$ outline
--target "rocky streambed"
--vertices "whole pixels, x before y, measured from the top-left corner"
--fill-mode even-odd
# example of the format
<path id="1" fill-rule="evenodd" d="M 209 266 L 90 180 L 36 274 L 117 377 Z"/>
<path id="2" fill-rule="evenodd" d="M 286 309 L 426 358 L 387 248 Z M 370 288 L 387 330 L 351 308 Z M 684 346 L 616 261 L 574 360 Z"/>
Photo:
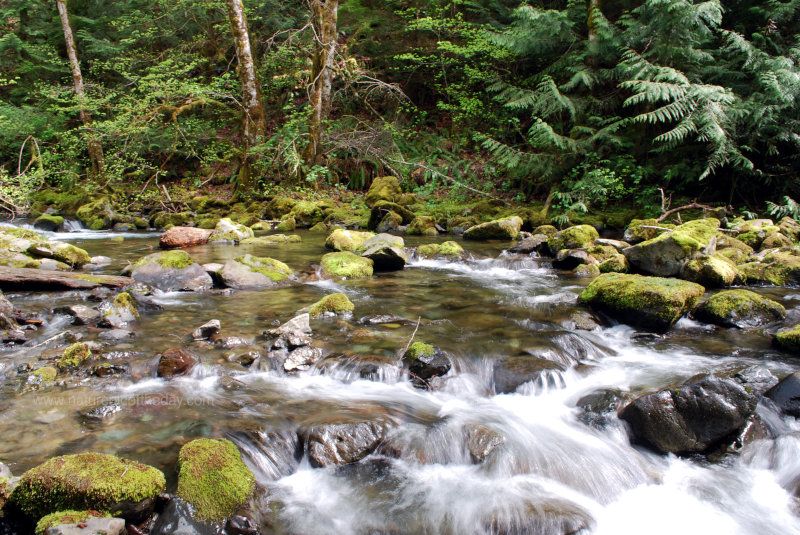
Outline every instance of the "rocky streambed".
<path id="1" fill-rule="evenodd" d="M 643 533 L 800 534 L 797 504 L 800 481 L 800 380 L 797 375 L 800 292 L 795 288 L 796 222 L 728 222 L 711 218 L 676 226 L 633 221 L 622 241 L 600 237 L 592 227 L 521 229 L 522 219 L 508 218 L 467 229 L 464 237 L 404 236 L 329 229 L 324 232 L 255 231 L 224 218 L 211 230 L 174 227 L 166 233 L 33 233 L 20 227 L 0 231 L 8 271 L 0 273 L 3 348 L 0 354 L 0 498 L 4 533 L 83 531 L 115 533 L 441 533 L 610 534 Z"/>

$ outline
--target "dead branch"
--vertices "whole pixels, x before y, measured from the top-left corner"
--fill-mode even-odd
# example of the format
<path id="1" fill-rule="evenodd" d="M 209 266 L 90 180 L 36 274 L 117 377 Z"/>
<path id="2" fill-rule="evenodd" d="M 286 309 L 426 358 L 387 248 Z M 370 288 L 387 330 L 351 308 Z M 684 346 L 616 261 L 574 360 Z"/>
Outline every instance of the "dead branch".
<path id="1" fill-rule="evenodd" d="M 672 215 L 680 212 L 692 209 L 701 209 L 705 212 L 714 210 L 715 208 L 711 206 L 702 204 L 695 202 L 693 202 L 688 204 L 668 210 L 662 214 L 659 218 L 656 219 L 657 222 L 661 222 Z"/>

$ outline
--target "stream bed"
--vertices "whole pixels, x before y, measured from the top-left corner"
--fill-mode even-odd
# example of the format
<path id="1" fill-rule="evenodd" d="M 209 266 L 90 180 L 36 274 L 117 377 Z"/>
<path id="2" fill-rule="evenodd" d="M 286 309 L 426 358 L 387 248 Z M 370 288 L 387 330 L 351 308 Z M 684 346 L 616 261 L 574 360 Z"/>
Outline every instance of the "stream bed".
<path id="1" fill-rule="evenodd" d="M 133 340 L 105 342 L 101 358 L 124 369 L 120 377 L 86 377 L 62 386 L 25 390 L 25 372 L 64 348 L 46 340 L 66 330 L 96 341 L 101 330 L 71 325 L 71 318 L 52 312 L 61 305 L 92 304 L 90 292 L 6 293 L 16 307 L 41 314 L 45 321 L 32 341 L 0 352 L 0 458 L 17 475 L 53 456 L 88 451 L 111 453 L 159 467 L 167 476 L 168 490 L 175 491 L 177 454 L 182 445 L 196 436 L 228 437 L 238 445 L 262 489 L 253 507 L 263 533 L 308 534 L 670 534 L 800 534 L 796 492 L 800 483 L 800 422 L 759 404 L 758 413 L 776 438 L 749 442 L 740 453 L 717 458 L 662 456 L 632 443 L 612 404 L 605 410 L 587 410 L 588 399 L 628 400 L 703 373 L 729 375 L 747 366 L 763 366 L 780 378 L 798 369 L 799 359 L 773 348 L 768 330 L 722 329 L 684 318 L 665 335 L 644 334 L 624 325 L 605 324 L 589 330 L 576 319 L 577 296 L 589 281 L 552 268 L 546 259 L 502 252 L 510 244 L 461 242 L 473 258 L 455 261 L 413 259 L 402 271 L 378 273 L 370 279 L 338 282 L 317 279 L 313 268 L 325 252 L 323 235 L 300 232 L 302 242 L 271 246 L 204 245 L 186 250 L 200 263 L 219 262 L 248 253 L 276 258 L 292 267 L 305 281 L 279 290 L 155 294 L 161 310 L 142 311 Z M 265 351 L 261 333 L 293 318 L 299 310 L 334 292 L 344 292 L 356 307 L 351 315 L 312 319 L 313 338 L 330 356 L 310 370 L 293 374 L 263 366 L 242 366 Z M 359 462 L 342 466 L 313 467 L 306 452 L 296 455 L 298 430 L 323 424 L 386 422 L 390 428 L 374 453 Z M 50 235 L 115 260 L 103 273 L 111 274 L 158 248 L 158 234 L 78 232 Z M 399 360 L 412 338 L 442 348 L 454 362 L 449 374 L 432 381 L 431 390 L 416 388 Z M 172 346 L 190 351 L 202 361 L 189 375 L 168 380 L 156 377 L 157 355 Z M 757 289 L 786 307 L 787 322 L 800 320 L 800 289 Z M 190 332 L 214 317 L 222 322 L 221 338 L 215 343 L 191 341 Z M 555 364 L 527 382 L 518 367 L 502 364 L 531 357 Z M 406 238 L 407 248 L 434 241 L 430 238 Z M 275 443 L 287 441 L 289 454 L 276 455 Z"/>

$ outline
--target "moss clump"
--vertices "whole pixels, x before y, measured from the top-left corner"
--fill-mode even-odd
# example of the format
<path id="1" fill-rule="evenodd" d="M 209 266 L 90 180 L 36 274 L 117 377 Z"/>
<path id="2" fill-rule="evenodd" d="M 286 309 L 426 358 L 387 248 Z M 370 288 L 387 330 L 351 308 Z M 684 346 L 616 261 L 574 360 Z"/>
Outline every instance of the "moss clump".
<path id="1" fill-rule="evenodd" d="M 140 317 L 137 309 L 135 300 L 130 293 L 126 292 L 122 292 L 115 297 L 113 301 L 113 307 L 119 310 L 124 311 L 129 313 L 136 318 Z"/>
<path id="2" fill-rule="evenodd" d="M 84 522 L 90 518 L 110 518 L 110 514 L 93 510 L 81 511 L 68 510 L 66 511 L 61 511 L 49 514 L 40 519 L 36 526 L 35 535 L 44 535 L 48 528 L 62 524 L 79 524 Z"/>
<path id="3" fill-rule="evenodd" d="M 53 512 L 67 510 L 94 510 L 114 512 L 116 503 L 125 502 L 138 503 L 147 498 L 155 498 L 165 488 L 165 478 L 162 472 L 155 468 L 111 455 L 96 453 L 84 453 L 53 458 L 23 474 L 18 485 L 9 499 L 27 514 L 37 518 Z"/>
<path id="4" fill-rule="evenodd" d="M 155 228 L 168 229 L 174 226 L 183 226 L 192 221 L 193 217 L 192 212 L 181 212 L 179 213 L 166 212 L 158 214 L 152 221 Z"/>
<path id="5" fill-rule="evenodd" d="M 681 270 L 681 278 L 702 284 L 707 287 L 716 288 L 728 287 L 732 285 L 741 278 L 736 266 L 725 256 L 715 254 L 711 256 L 691 260 L 685 264 Z"/>
<path id="6" fill-rule="evenodd" d="M 800 353 L 800 322 L 790 327 L 779 330 L 776 334 L 775 339 L 775 343 L 778 347 L 796 353 Z"/>
<path id="7" fill-rule="evenodd" d="M 73 267 L 79 267 L 91 262 L 91 258 L 85 250 L 74 246 L 70 244 L 61 244 L 53 248 L 53 259 L 64 263 Z"/>
<path id="8" fill-rule="evenodd" d="M 336 251 L 354 251 L 360 247 L 366 240 L 376 235 L 372 232 L 365 232 L 353 231 L 342 229 L 335 229 L 326 239 L 325 244 L 326 248 Z"/>
<path id="9" fill-rule="evenodd" d="M 319 201 L 300 201 L 295 204 L 289 215 L 295 220 L 297 226 L 307 228 L 312 226 L 317 223 L 324 221 L 329 213 L 333 210 L 333 205 L 331 201 L 325 200 Z"/>
<path id="10" fill-rule="evenodd" d="M 717 293 L 702 303 L 694 313 L 698 320 L 726 327 L 752 327 L 775 321 L 781 320 L 785 315 L 785 308 L 778 303 L 748 290 L 730 290 Z"/>
<path id="11" fill-rule="evenodd" d="M 63 369 L 68 368 L 78 367 L 81 365 L 92 356 L 91 350 L 87 344 L 81 343 L 75 343 L 67 347 L 58 361 L 58 367 Z"/>
<path id="12" fill-rule="evenodd" d="M 618 253 L 615 253 L 598 265 L 598 267 L 601 273 L 627 273 L 629 269 L 627 258 L 623 255 Z"/>
<path id="13" fill-rule="evenodd" d="M 553 254 L 565 249 L 577 249 L 590 247 L 599 235 L 596 229 L 589 225 L 576 225 L 556 233 L 548 237 L 547 243 L 548 247 Z"/>
<path id="14" fill-rule="evenodd" d="M 403 193 L 400 187 L 397 177 L 388 176 L 384 177 L 375 177 L 365 197 L 366 206 L 372 207 L 380 200 L 395 202 L 401 199 Z"/>
<path id="15" fill-rule="evenodd" d="M 5 227 L 0 230 L 0 234 L 4 234 L 15 238 L 19 238 L 27 240 L 31 240 L 37 242 L 44 242 L 46 241 L 41 235 L 36 232 L 32 230 L 14 227 Z"/>
<path id="16" fill-rule="evenodd" d="M 236 446 L 228 440 L 197 439 L 182 447 L 179 454 L 179 470 L 177 494 L 194 507 L 196 517 L 203 520 L 219 521 L 228 518 L 245 502 L 255 489 L 255 478 L 250 470 L 244 463 Z"/>
<path id="17" fill-rule="evenodd" d="M 413 219 L 406 230 L 407 234 L 412 235 L 437 236 L 439 234 L 436 228 L 434 219 L 428 216 L 418 216 Z"/>
<path id="18" fill-rule="evenodd" d="M 800 283 L 800 257 L 795 256 L 784 252 L 777 252 L 766 255 L 762 262 L 752 262 L 739 265 L 738 267 L 743 277 L 748 284 L 770 284 L 778 286 L 786 286 L 792 284 L 796 285 Z"/>
<path id="19" fill-rule="evenodd" d="M 416 251 L 417 255 L 421 258 L 433 258 L 439 256 L 441 257 L 456 258 L 460 257 L 465 254 L 465 251 L 461 245 L 453 241 L 448 241 L 440 244 L 427 244 L 419 246 Z"/>
<path id="20" fill-rule="evenodd" d="M 294 234 L 290 235 L 280 234 L 275 234 L 273 235 L 262 236 L 251 238 L 247 238 L 239 242 L 243 245 L 247 245 L 270 246 L 291 243 L 298 243 L 302 241 L 301 236 Z"/>
<path id="21" fill-rule="evenodd" d="M 695 306 L 705 290 L 701 285 L 676 279 L 614 273 L 607 273 L 598 277 L 580 294 L 579 301 L 620 321 L 658 331 L 665 331 L 681 317 Z"/>
<path id="22" fill-rule="evenodd" d="M 134 269 L 149 263 L 153 262 L 164 268 L 183 269 L 190 266 L 195 263 L 194 259 L 186 252 L 182 250 L 169 250 L 148 255 L 142 258 L 132 265 Z"/>
<path id="23" fill-rule="evenodd" d="M 436 348 L 432 345 L 421 342 L 414 342 L 409 348 L 405 354 L 404 358 L 409 358 L 412 360 L 416 360 L 422 357 L 433 357 L 436 353 Z"/>
<path id="24" fill-rule="evenodd" d="M 624 233 L 624 241 L 631 243 L 636 243 L 653 239 L 670 230 L 675 228 L 676 225 L 660 222 L 655 219 L 632 219 Z"/>
<path id="25" fill-rule="evenodd" d="M 290 213 L 297 201 L 288 197 L 282 197 L 278 196 L 271 199 L 266 205 L 264 211 L 264 216 L 268 219 L 277 220 Z"/>
<path id="26" fill-rule="evenodd" d="M 50 366 L 46 366 L 35 370 L 30 374 L 38 379 L 40 383 L 51 383 L 55 381 L 57 376 L 57 371 L 55 367 Z"/>
<path id="27" fill-rule="evenodd" d="M 350 252 L 337 252 L 335 253 L 329 253 L 323 256 L 320 263 L 323 274 L 336 278 L 349 279 L 371 277 L 373 273 L 373 262 L 371 259 L 362 257 Z"/>
<path id="28" fill-rule="evenodd" d="M 492 239 L 513 240 L 517 238 L 523 223 L 522 217 L 514 216 L 506 218 L 492 221 L 468 228 L 464 235 L 464 239 L 477 240 L 488 240 Z"/>
<path id="29" fill-rule="evenodd" d="M 293 216 L 289 215 L 284 217 L 282 221 L 277 225 L 276 230 L 280 232 L 291 232 L 295 230 L 297 226 L 296 220 Z"/>
<path id="30" fill-rule="evenodd" d="M 576 276 L 583 277 L 595 277 L 600 276 L 601 272 L 597 264 L 584 264 L 576 267 L 573 272 Z"/>
<path id="31" fill-rule="evenodd" d="M 65 219 L 61 216 L 51 215 L 47 214 L 43 214 L 35 219 L 34 224 L 35 227 L 50 228 L 55 229 L 63 225 Z"/>
<path id="32" fill-rule="evenodd" d="M 248 267 L 253 272 L 259 273 L 267 277 L 274 282 L 280 282 L 292 275 L 292 271 L 290 267 L 284 263 L 274 259 L 266 257 L 257 257 L 250 255 L 235 258 L 234 260 Z"/>
<path id="33" fill-rule="evenodd" d="M 355 309 L 354 305 L 344 293 L 335 293 L 324 297 L 310 307 L 309 312 L 311 318 L 317 318 L 327 313 L 332 313 L 336 314 L 342 312 L 351 312 Z"/>
<path id="34" fill-rule="evenodd" d="M 104 197 L 97 200 L 81 206 L 76 210 L 76 217 L 91 230 L 100 230 L 110 228 L 114 221 L 114 213 L 107 198 Z"/>

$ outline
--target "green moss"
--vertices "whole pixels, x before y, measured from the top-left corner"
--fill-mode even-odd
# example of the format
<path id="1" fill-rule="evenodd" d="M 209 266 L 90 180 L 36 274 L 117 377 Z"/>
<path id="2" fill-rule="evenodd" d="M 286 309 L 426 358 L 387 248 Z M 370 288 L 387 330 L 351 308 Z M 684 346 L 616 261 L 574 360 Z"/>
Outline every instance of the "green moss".
<path id="1" fill-rule="evenodd" d="M 405 354 L 405 358 L 415 360 L 421 357 L 430 357 L 435 355 L 436 350 L 434 346 L 432 345 L 421 342 L 414 342 L 409 348 Z"/>
<path id="2" fill-rule="evenodd" d="M 310 227 L 317 223 L 324 221 L 329 213 L 333 210 L 333 206 L 331 202 L 327 200 L 319 201 L 300 201 L 295 204 L 289 215 L 295 220 L 297 225 L 303 227 Z"/>
<path id="3" fill-rule="evenodd" d="M 291 232 L 295 230 L 297 226 L 296 220 L 293 216 L 289 215 L 284 217 L 282 221 L 277 225 L 276 230 L 280 232 Z"/>
<path id="4" fill-rule="evenodd" d="M 166 212 L 158 214 L 153 220 L 153 223 L 156 228 L 167 229 L 176 226 L 183 226 L 192 221 L 193 215 L 189 212 L 183 212 L 177 213 Z"/>
<path id="5" fill-rule="evenodd" d="M 417 216 L 410 223 L 406 231 L 410 235 L 415 235 L 434 236 L 438 235 L 438 231 L 435 227 L 435 223 L 434 219 L 428 216 Z"/>
<path id="6" fill-rule="evenodd" d="M 56 260 L 74 267 L 78 267 L 91 262 L 91 258 L 85 250 L 74 246 L 70 244 L 63 244 L 53 248 L 53 258 Z"/>
<path id="7" fill-rule="evenodd" d="M 252 472 L 244 463 L 236 446 L 228 440 L 197 439 L 183 446 L 179 454 L 179 470 L 177 494 L 194 507 L 196 517 L 203 520 L 219 521 L 228 518 L 245 502 L 255 489 L 255 479 Z"/>
<path id="8" fill-rule="evenodd" d="M 323 273 L 331 277 L 349 279 L 370 277 L 373 273 L 373 262 L 371 259 L 362 257 L 350 252 L 338 252 L 334 253 L 329 253 L 323 256 L 320 262 L 321 268 Z"/>
<path id="9" fill-rule="evenodd" d="M 508 218 L 492 221 L 471 227 L 464 234 L 464 239 L 477 240 L 488 240 L 492 239 L 513 240 L 518 237 L 523 222 L 521 218 L 517 216 L 513 216 Z"/>
<path id="10" fill-rule="evenodd" d="M 294 234 L 290 235 L 280 234 L 272 234 L 274 235 L 269 235 L 250 238 L 246 238 L 240 242 L 243 245 L 248 245 L 269 246 L 280 245 L 290 243 L 298 243 L 302 241 L 301 236 Z"/>
<path id="11" fill-rule="evenodd" d="M 727 257 L 717 254 L 692 260 L 691 260 L 684 265 L 681 271 L 681 278 L 702 284 L 707 287 L 719 288 L 731 286 L 740 279 L 740 275 L 735 265 Z"/>
<path id="12" fill-rule="evenodd" d="M 85 225 L 92 230 L 101 230 L 106 228 L 110 228 L 113 223 L 113 211 L 107 198 L 103 197 L 95 201 L 83 205 L 78 208 L 76 212 L 76 217 Z"/>
<path id="13" fill-rule="evenodd" d="M 776 333 L 775 340 L 776 345 L 781 348 L 796 353 L 800 353 L 800 323 L 799 323 L 787 328 L 781 329 Z"/>
<path id="14" fill-rule="evenodd" d="M 448 241 L 440 244 L 427 244 L 419 246 L 416 251 L 418 257 L 427 259 L 442 256 L 452 258 L 457 258 L 465 254 L 464 249 L 456 242 L 452 241 Z"/>
<path id="15" fill-rule="evenodd" d="M 354 305 L 344 293 L 334 293 L 326 296 L 311 306 L 309 310 L 309 313 L 312 318 L 317 318 L 326 313 L 332 313 L 336 314 L 342 312 L 351 312 L 355 309 Z"/>
<path id="16" fill-rule="evenodd" d="M 384 177 L 375 177 L 365 197 L 366 206 L 372 207 L 379 201 L 383 200 L 393 202 L 399 200 L 402 196 L 402 192 L 397 177 L 388 176 Z"/>
<path id="17" fill-rule="evenodd" d="M 93 510 L 81 511 L 68 510 L 49 514 L 40 519 L 36 526 L 35 535 L 44 535 L 48 528 L 62 524 L 77 524 L 82 523 L 91 518 L 110 518 L 110 514 Z"/>
<path id="18" fill-rule="evenodd" d="M 292 273 L 291 268 L 284 263 L 274 259 L 266 257 L 256 257 L 249 254 L 244 256 L 235 258 L 234 260 L 248 267 L 251 271 L 264 275 L 274 282 L 279 282 L 287 279 Z"/>
<path id="19" fill-rule="evenodd" d="M 39 380 L 43 383 L 51 383 L 55 381 L 57 376 L 57 369 L 51 366 L 46 366 L 35 370 L 30 374 L 40 379 Z"/>
<path id="20" fill-rule="evenodd" d="M 282 197 L 275 197 L 270 200 L 265 207 L 264 212 L 264 216 L 269 219 L 277 220 L 289 214 L 297 201 L 288 197 Z"/>
<path id="21" fill-rule="evenodd" d="M 599 266 L 596 264 L 584 264 L 576 267 L 574 270 L 575 275 L 582 277 L 598 277 L 601 273 Z"/>
<path id="22" fill-rule="evenodd" d="M 691 221 L 677 227 L 667 234 L 664 234 L 653 240 L 661 240 L 670 237 L 685 251 L 690 254 L 706 247 L 712 238 L 716 235 L 720 224 L 719 220 L 713 219 L 698 220 Z"/>
<path id="23" fill-rule="evenodd" d="M 206 218 L 202 218 L 198 220 L 197 224 L 198 228 L 205 229 L 214 229 L 220 220 L 220 217 L 208 217 Z"/>
<path id="24" fill-rule="evenodd" d="M 97 453 L 84 453 L 53 458 L 24 473 L 19 484 L 12 493 L 10 500 L 17 505 L 27 514 L 37 518 L 53 512 L 67 510 L 93 510 L 114 512 L 114 505 L 126 501 L 137 503 L 148 498 L 154 498 L 166 487 L 163 473 L 152 467 L 110 455 Z"/>
<path id="25" fill-rule="evenodd" d="M 750 324 L 759 324 L 770 321 L 776 321 L 782 319 L 785 315 L 785 308 L 778 303 L 748 290 L 727 290 L 715 294 L 701 304 L 694 315 L 700 320 L 723 326 L 734 327 Z"/>
<path id="26" fill-rule="evenodd" d="M 325 242 L 326 248 L 336 251 L 354 251 L 362 245 L 368 239 L 376 235 L 372 232 L 365 232 L 353 231 L 342 229 L 335 229 L 327 238 Z"/>
<path id="27" fill-rule="evenodd" d="M 372 208 L 368 223 L 368 229 L 376 229 L 385 218 L 392 214 L 395 216 L 391 219 L 396 219 L 396 226 L 398 226 L 411 223 L 415 217 L 414 213 L 408 209 L 396 203 L 382 200 L 376 202 Z"/>
<path id="28" fill-rule="evenodd" d="M 452 241 L 447 241 L 442 243 L 440 247 L 439 254 L 446 256 L 459 256 L 465 252 L 462 246 L 456 242 Z"/>
<path id="29" fill-rule="evenodd" d="M 624 233 L 624 240 L 631 243 L 636 243 L 653 239 L 670 230 L 675 228 L 676 226 L 672 224 L 660 222 L 655 219 L 632 219 Z"/>
<path id="30" fill-rule="evenodd" d="M 114 308 L 126 310 L 135 317 L 138 318 L 140 317 L 138 312 L 134 298 L 127 292 L 122 292 L 115 297 L 113 301 Z"/>
<path id="31" fill-rule="evenodd" d="M 786 286 L 792 284 L 800 284 L 800 258 L 784 252 L 775 252 L 767 255 L 762 262 L 752 262 L 739 265 L 738 267 L 743 277 L 748 284 L 770 284 L 778 286 Z"/>
<path id="32" fill-rule="evenodd" d="M 88 345 L 83 343 L 75 343 L 68 347 L 61 356 L 58 361 L 58 368 L 67 368 L 78 367 L 91 357 L 92 355 L 91 351 Z"/>
<path id="33" fill-rule="evenodd" d="M 194 259 L 186 252 L 182 250 L 170 250 L 151 254 L 142 258 L 132 265 L 133 269 L 139 267 L 151 262 L 154 262 L 165 268 L 183 269 L 195 263 Z"/>
<path id="34" fill-rule="evenodd" d="M 47 222 L 51 223 L 54 227 L 59 227 L 64 224 L 64 219 L 62 216 L 58 216 L 46 214 L 43 214 L 34 220 L 34 226 L 38 222 Z"/>
<path id="35" fill-rule="evenodd" d="M 20 238 L 37 242 L 42 242 L 46 241 L 41 235 L 36 232 L 32 230 L 15 227 L 5 227 L 0 230 L 0 234 L 5 234 L 16 238 Z"/>
<path id="36" fill-rule="evenodd" d="M 577 249 L 590 247 L 599 235 L 596 229 L 589 225 L 577 225 L 563 230 L 553 235 L 549 236 L 547 241 L 548 247 L 553 253 L 566 249 Z"/>
<path id="37" fill-rule="evenodd" d="M 19 268 L 23 268 L 38 269 L 41 267 L 41 262 L 37 260 L 31 259 L 24 260 L 20 259 L 0 259 L 0 265 L 11 267 Z"/>

